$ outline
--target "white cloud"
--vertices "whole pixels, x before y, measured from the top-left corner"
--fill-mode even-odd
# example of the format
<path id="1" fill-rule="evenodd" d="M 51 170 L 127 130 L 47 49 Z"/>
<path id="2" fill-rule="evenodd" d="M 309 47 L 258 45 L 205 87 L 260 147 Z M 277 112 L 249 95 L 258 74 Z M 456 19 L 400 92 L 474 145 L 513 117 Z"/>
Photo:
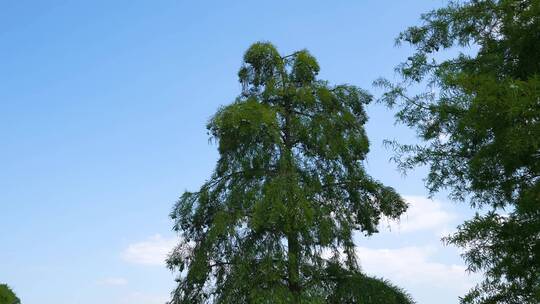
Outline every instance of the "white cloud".
<path id="1" fill-rule="evenodd" d="M 159 266 L 163 266 L 168 255 L 177 243 L 178 242 L 177 238 L 165 238 L 158 234 L 157 234 L 144 241 L 129 245 L 122 254 L 123 259 L 131 263 L 144 265 Z"/>
<path id="2" fill-rule="evenodd" d="M 134 292 L 127 295 L 118 301 L 121 304 L 161 304 L 166 303 L 169 299 L 169 297 L 164 295 L 158 295 L 139 292 Z"/>
<path id="3" fill-rule="evenodd" d="M 452 264 L 446 264 L 434 261 L 433 256 L 437 251 L 436 247 L 423 246 L 425 247 L 411 246 L 394 249 L 375 249 L 364 247 L 357 247 L 357 253 L 363 270 L 370 274 L 386 278 L 397 284 L 411 290 L 421 287 L 422 289 L 431 288 L 449 291 L 453 290 L 457 294 L 462 294 L 474 285 L 476 277 L 471 275 L 466 272 L 466 268 L 462 265 Z"/>
<path id="4" fill-rule="evenodd" d="M 108 277 L 110 278 L 105 278 L 97 282 L 101 285 L 118 286 L 124 286 L 128 284 L 128 283 L 127 279 L 120 277 Z"/>
<path id="5" fill-rule="evenodd" d="M 433 231 L 437 234 L 441 234 L 441 232 L 449 230 L 449 224 L 456 218 L 455 214 L 445 209 L 440 201 L 428 199 L 428 198 L 420 196 L 404 196 L 405 201 L 410 205 L 406 213 L 402 215 L 402 216 L 398 222 L 391 221 L 387 224 L 392 231 L 397 231 L 405 233 L 425 230 L 429 230 Z"/>

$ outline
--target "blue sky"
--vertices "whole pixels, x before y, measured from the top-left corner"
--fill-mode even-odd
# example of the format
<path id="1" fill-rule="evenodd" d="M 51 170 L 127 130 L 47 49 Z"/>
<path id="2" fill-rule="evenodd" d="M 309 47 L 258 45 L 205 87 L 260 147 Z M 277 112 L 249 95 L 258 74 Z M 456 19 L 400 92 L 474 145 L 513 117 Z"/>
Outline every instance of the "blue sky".
<path id="1" fill-rule="evenodd" d="M 195 190 L 212 171 L 217 156 L 216 147 L 208 142 L 205 124 L 218 107 L 232 101 L 241 89 L 236 77 L 244 50 L 254 41 L 272 41 L 283 54 L 306 48 L 317 57 L 321 66 L 320 77 L 334 83 L 354 84 L 377 93 L 370 83 L 380 76 L 396 78 L 392 68 L 411 53 L 407 47 L 394 47 L 394 37 L 407 26 L 417 24 L 422 12 L 444 5 L 445 1 L 374 1 L 196 1 L 12 1 L 0 2 L 0 214 L 0 282 L 10 283 L 25 304 L 110 303 L 152 304 L 165 302 L 174 284 L 173 275 L 162 265 L 163 256 L 175 243 L 168 215 L 176 198 L 186 189 Z M 383 139 L 397 139 L 403 142 L 415 141 L 414 134 L 402 126 L 395 126 L 390 112 L 380 105 L 370 105 L 368 129 L 372 147 L 367 164 L 369 172 L 404 195 L 413 207 L 400 223 L 369 239 L 357 236 L 358 252 L 364 271 L 385 277 L 406 288 L 419 303 L 454 303 L 477 278 L 466 275 L 457 249 L 443 246 L 439 239 L 472 213 L 465 206 L 449 202 L 442 195 L 428 201 L 422 179 L 426 170 L 419 169 L 403 177 L 389 161 L 392 152 L 382 147 Z"/>

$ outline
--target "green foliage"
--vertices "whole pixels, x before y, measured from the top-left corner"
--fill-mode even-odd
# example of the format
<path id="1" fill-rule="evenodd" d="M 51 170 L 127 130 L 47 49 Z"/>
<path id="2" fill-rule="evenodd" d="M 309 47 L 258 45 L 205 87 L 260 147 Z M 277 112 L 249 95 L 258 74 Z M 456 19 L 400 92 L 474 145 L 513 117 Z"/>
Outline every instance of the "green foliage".
<path id="1" fill-rule="evenodd" d="M 336 278 L 331 283 L 331 294 L 327 299 L 327 303 L 337 304 L 346 303 L 378 304 L 383 303 L 408 304 L 415 303 L 406 292 L 385 280 L 367 276 L 357 271 L 349 271 L 344 269 L 338 264 L 330 263 L 327 269 L 327 273 L 328 277 Z"/>
<path id="2" fill-rule="evenodd" d="M 377 232 L 377 225 L 382 217 L 396 218 L 406 210 L 406 204 L 394 190 L 371 178 L 365 171 L 363 164 L 369 145 L 363 126 L 367 119 L 364 106 L 373 98 L 363 90 L 349 85 L 330 86 L 326 81 L 316 80 L 319 69 L 316 59 L 305 50 L 282 57 L 270 43 L 255 43 L 245 53 L 243 65 L 238 74 L 243 87 L 242 94 L 231 104 L 220 109 L 208 123 L 208 130 L 218 145 L 220 157 L 211 178 L 196 192 L 185 192 L 177 202 L 171 214 L 181 241 L 169 257 L 168 264 L 171 269 L 180 271 L 178 286 L 173 293 L 172 303 L 378 303 L 368 299 L 385 298 L 384 303 L 411 303 L 407 296 L 384 281 L 366 277 L 360 273 L 354 252 L 353 231 L 358 230 L 367 235 Z"/>
<path id="3" fill-rule="evenodd" d="M 419 137 L 425 141 L 425 145 L 401 145 L 395 142 L 388 143 L 395 148 L 398 164 L 404 170 L 426 164 L 430 169 L 426 185 L 433 192 L 448 188 L 452 198 L 470 201 L 471 205 L 489 211 L 462 224 L 457 233 L 445 239 L 449 243 L 465 248 L 464 257 L 471 271 L 485 272 L 485 280 L 461 300 L 465 303 L 540 303 L 540 0 L 475 0 L 466 2 L 451 1 L 447 7 L 422 15 L 422 26 L 411 27 L 399 36 L 398 41 L 410 43 L 417 51 L 397 68 L 405 81 L 397 85 L 381 79 L 375 83 L 388 89 L 381 99 L 391 107 L 397 107 L 397 120 L 416 129 Z M 440 60 L 439 52 L 454 47 L 464 47 L 470 45 L 477 47 L 479 51 L 473 55 L 460 54 L 452 58 Z M 405 91 L 408 86 L 415 87 L 426 87 L 426 91 L 412 96 Z"/>
<path id="4" fill-rule="evenodd" d="M 21 304 L 20 300 L 7 284 L 0 284 L 0 304 Z"/>

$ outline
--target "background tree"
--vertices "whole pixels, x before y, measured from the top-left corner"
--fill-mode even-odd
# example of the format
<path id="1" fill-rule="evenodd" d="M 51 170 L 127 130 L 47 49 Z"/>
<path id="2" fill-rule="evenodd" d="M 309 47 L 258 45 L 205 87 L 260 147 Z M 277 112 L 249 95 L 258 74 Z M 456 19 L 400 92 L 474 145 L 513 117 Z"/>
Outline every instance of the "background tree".
<path id="1" fill-rule="evenodd" d="M 19 299 L 9 286 L 5 284 L 0 284 L 0 304 L 20 304 L 20 300 Z"/>
<path id="2" fill-rule="evenodd" d="M 408 42 L 417 51 L 397 69 L 403 77 L 404 82 L 396 85 L 382 79 L 376 83 L 388 89 L 382 99 L 391 107 L 397 107 L 397 120 L 416 129 L 418 136 L 426 142 L 422 145 L 402 145 L 391 142 L 397 153 L 396 158 L 401 168 L 408 169 L 421 165 L 428 165 L 427 186 L 432 193 L 442 189 L 449 189 L 452 198 L 467 201 L 481 212 L 461 225 L 457 233 L 445 239 L 448 243 L 460 246 L 465 250 L 464 257 L 470 271 L 485 272 L 485 280 L 473 289 L 461 300 L 466 303 L 540 303 L 540 0 L 475 0 L 471 1 L 451 1 L 448 6 L 422 15 L 422 25 L 409 28 L 399 36 L 398 42 Z M 474 46 L 469 55 L 462 53 L 449 59 L 439 60 L 452 52 L 438 55 L 448 48 Z M 416 95 L 406 93 L 406 87 L 426 87 L 426 91 Z"/>
<path id="3" fill-rule="evenodd" d="M 234 103 L 220 109 L 208 124 L 208 130 L 219 145 L 219 159 L 213 175 L 197 192 L 185 192 L 176 204 L 171 215 L 175 222 L 174 229 L 182 238 L 168 259 L 169 268 L 181 271 L 171 303 L 343 303 L 360 297 L 348 285 L 364 280 L 365 293 L 373 294 L 384 285 L 383 296 L 387 296 L 385 303 L 406 303 L 410 300 L 398 290 L 380 280 L 361 276 L 355 255 L 353 231 L 358 230 L 368 235 L 376 232 L 380 217 L 396 218 L 406 210 L 406 205 L 395 191 L 370 177 L 364 170 L 363 161 L 368 150 L 368 140 L 363 127 L 367 119 L 364 107 L 372 98 L 367 92 L 353 86 L 344 85 L 332 86 L 316 78 L 319 71 L 318 62 L 305 50 L 282 57 L 270 43 L 256 43 L 247 50 L 239 76 L 244 90 Z"/>

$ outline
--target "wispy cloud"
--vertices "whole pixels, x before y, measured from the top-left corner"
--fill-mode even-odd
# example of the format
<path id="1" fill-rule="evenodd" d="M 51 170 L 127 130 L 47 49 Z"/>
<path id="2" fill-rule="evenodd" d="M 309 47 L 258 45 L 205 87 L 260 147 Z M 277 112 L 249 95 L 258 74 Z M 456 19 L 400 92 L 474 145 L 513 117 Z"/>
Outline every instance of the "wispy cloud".
<path id="1" fill-rule="evenodd" d="M 432 200 L 422 196 L 404 196 L 405 201 L 410 205 L 406 213 L 402 216 L 398 222 L 392 221 L 387 224 L 391 230 L 405 233 L 429 230 L 434 232 L 439 235 L 444 231 L 448 231 L 451 222 L 457 218 L 455 214 L 444 207 L 443 203 L 437 200 Z"/>
<path id="2" fill-rule="evenodd" d="M 129 245 L 122 254 L 122 258 L 126 261 L 131 263 L 143 265 L 158 266 L 164 265 L 168 254 L 170 253 L 173 248 L 177 243 L 177 239 L 173 237 L 169 238 L 162 237 L 161 235 L 157 234 L 146 240 Z"/>
<path id="3" fill-rule="evenodd" d="M 115 286 L 124 286 L 128 284 L 128 283 L 127 279 L 120 277 L 108 277 L 110 278 L 105 278 L 101 280 L 98 281 L 98 284 L 102 285 Z"/>
<path id="4" fill-rule="evenodd" d="M 454 264 L 437 262 L 434 256 L 437 252 L 436 247 L 424 246 L 411 246 L 393 249 L 376 249 L 364 247 L 357 247 L 357 253 L 363 270 L 368 273 L 387 278 L 401 286 L 408 286 L 428 288 L 439 288 L 449 290 L 453 290 L 460 295 L 474 285 L 477 277 L 467 274 L 465 266 Z"/>
<path id="5" fill-rule="evenodd" d="M 158 295 L 140 292 L 133 292 L 125 296 L 118 301 L 119 304 L 161 304 L 165 303 L 169 300 L 168 296 L 164 295 Z"/>

